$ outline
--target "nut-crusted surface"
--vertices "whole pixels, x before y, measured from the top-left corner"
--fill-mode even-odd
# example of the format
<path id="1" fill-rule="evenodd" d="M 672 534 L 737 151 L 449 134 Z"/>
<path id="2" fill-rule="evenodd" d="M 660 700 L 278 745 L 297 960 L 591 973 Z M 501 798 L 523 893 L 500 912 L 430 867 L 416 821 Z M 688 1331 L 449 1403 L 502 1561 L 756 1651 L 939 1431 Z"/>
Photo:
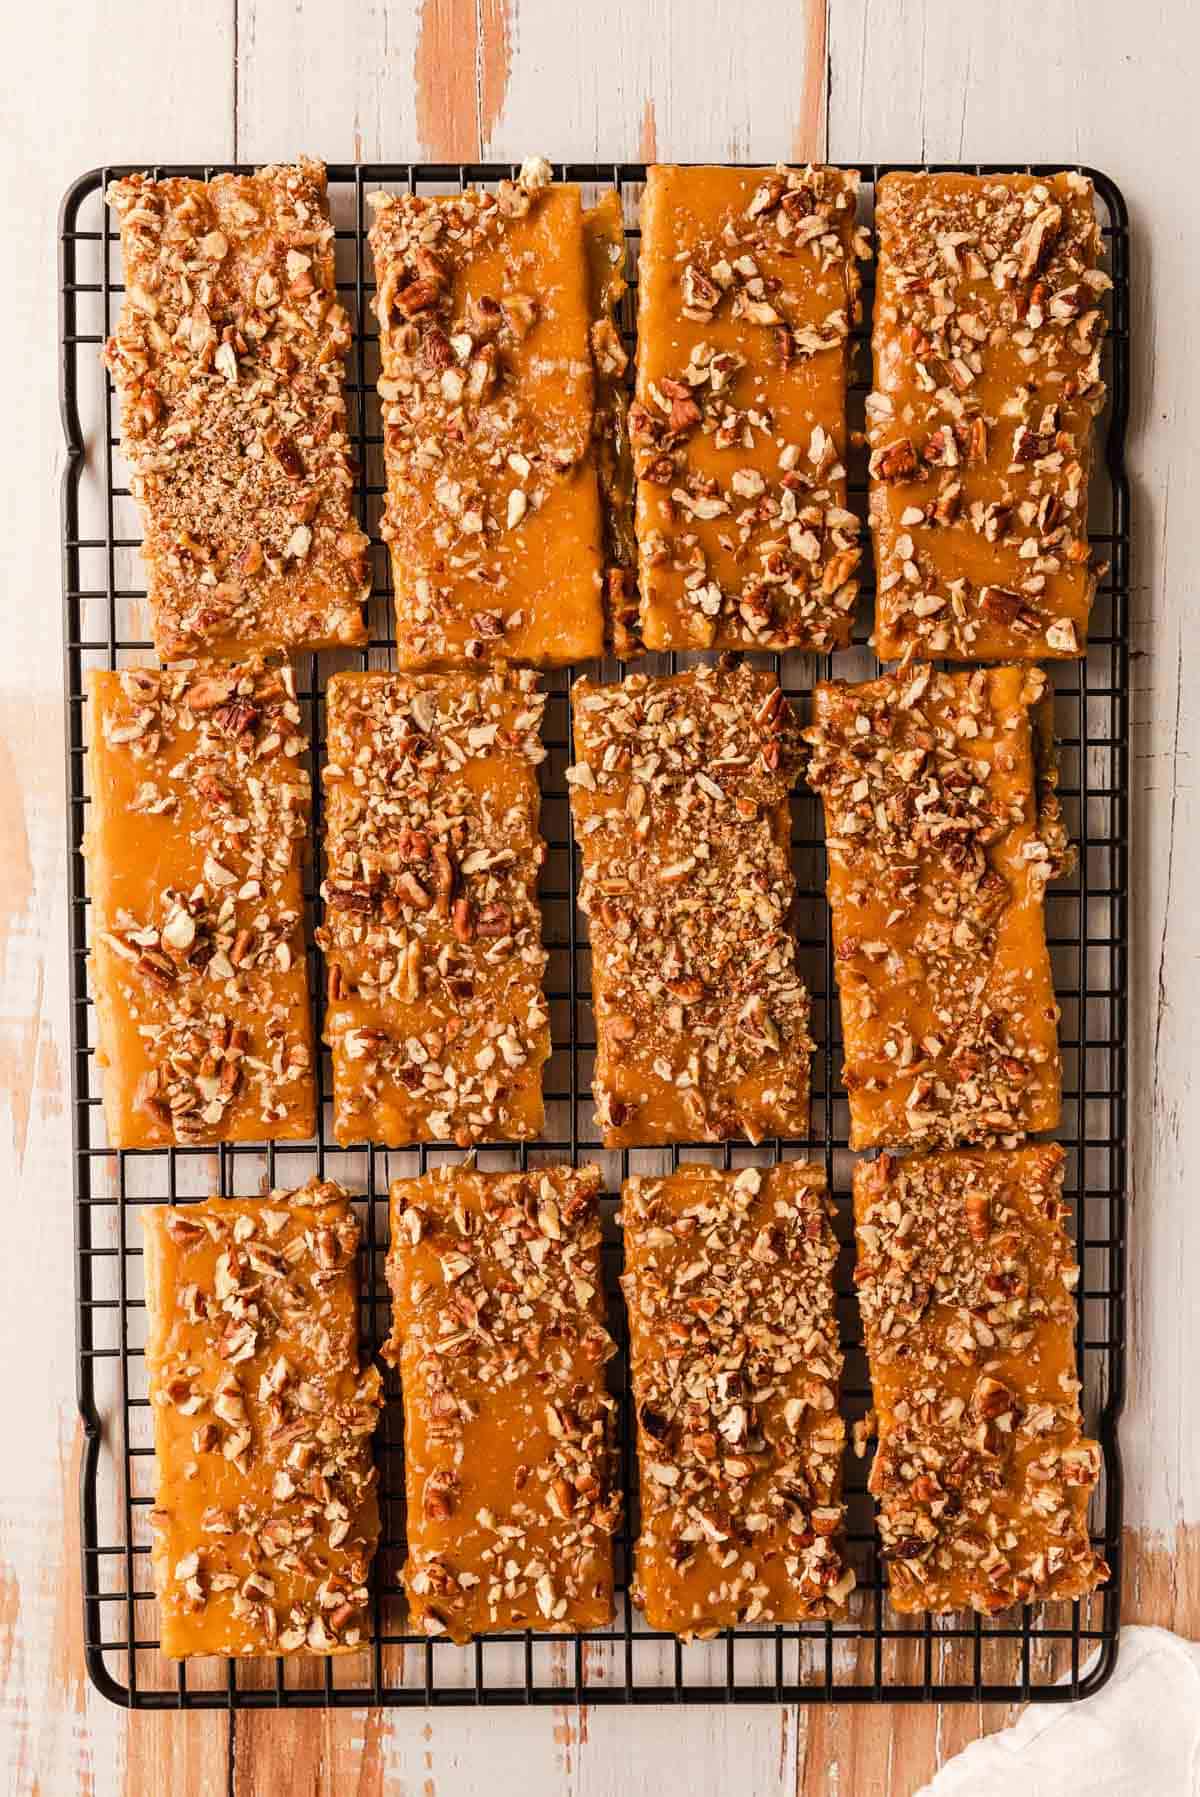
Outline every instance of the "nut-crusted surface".
<path id="1" fill-rule="evenodd" d="M 872 480 L 870 505 L 877 564 L 876 648 L 883 659 L 916 653 L 972 659 L 1070 657 L 1083 653 L 1096 577 L 1087 539 L 1087 495 L 1094 417 L 1104 400 L 1099 347 L 1106 326 L 1100 299 L 1110 280 L 1095 266 L 1102 247 L 1090 180 L 1070 172 L 1047 178 L 895 173 L 879 181 L 876 213 L 880 250 L 873 336 L 876 390 L 867 401 Z"/>
<path id="2" fill-rule="evenodd" d="M 370 1443 L 380 1405 L 379 1373 L 358 1361 L 358 1226 L 340 1187 L 313 1180 L 297 1191 L 143 1211 L 148 1329 L 146 1355 L 154 1422 L 157 1484 L 152 1556 L 160 1609 L 162 1651 L 170 1657 L 348 1652 L 365 1645 L 369 1630 L 367 1576 L 380 1527 Z"/>
<path id="3" fill-rule="evenodd" d="M 795 888 L 790 863 L 790 790 L 797 774 L 798 735 L 790 709 L 772 673 L 707 666 L 674 677 L 631 676 L 619 685 L 599 686 L 582 679 L 574 689 L 575 766 L 568 770 L 576 835 L 583 857 L 578 903 L 589 919 L 597 1051 L 592 1085 L 605 1146 L 808 1134 L 809 998 L 797 971 L 790 915 Z"/>
<path id="4" fill-rule="evenodd" d="M 482 674 L 340 674 L 327 688 L 325 921 L 317 936 L 329 962 L 325 1030 L 334 1060 L 334 1128 L 339 1142 L 371 1140 L 397 1146 L 427 1140 L 474 1141 L 536 1137 L 543 1124 L 542 1067 L 551 1051 L 537 882 L 545 848 L 538 831 L 539 797 L 535 768 L 545 755 L 538 734 L 544 699 L 533 673 L 497 667 Z"/>
<path id="5" fill-rule="evenodd" d="M 665 1177 L 626 1180 L 621 1212 L 628 1269 L 621 1280 L 629 1310 L 633 1398 L 637 1416 L 641 1509 L 634 1595 L 652 1627 L 688 1637 L 740 1625 L 792 1622 L 839 1613 L 855 1580 L 843 1562 L 841 1480 L 845 1428 L 837 1407 L 842 1365 L 833 1282 L 837 1253 L 822 1167 L 792 1161 L 779 1167 L 732 1172 L 692 1163 Z"/>
<path id="6" fill-rule="evenodd" d="M 594 446 L 603 508 L 605 569 L 603 594 L 606 651 L 628 661 L 644 653 L 640 635 L 636 579 L 637 547 L 634 525 L 634 472 L 628 425 L 631 365 L 618 328 L 619 308 L 628 286 L 625 276 L 626 246 L 620 194 L 611 188 L 582 217 L 588 256 L 592 314 L 591 341 L 595 380 Z"/>
<path id="7" fill-rule="evenodd" d="M 403 1577 L 416 1627 L 461 1641 L 482 1633 L 527 1629 L 555 1632 L 602 1627 L 613 1615 L 612 1537 L 621 1502 L 614 1488 L 613 1399 L 606 1390 L 604 1367 L 615 1348 L 605 1326 L 597 1168 L 552 1167 L 511 1174 L 483 1173 L 458 1165 L 392 1184 L 388 1277 L 394 1304 L 393 1334 L 385 1354 L 400 1369 L 404 1395 L 408 1557 Z"/>
<path id="8" fill-rule="evenodd" d="M 823 682 L 815 690 L 809 782 L 824 800 L 835 962 L 840 993 L 852 1148 L 909 1144 L 927 1147 L 994 1141 L 1056 1126 L 1062 1090 L 1056 1007 L 1044 929 L 1044 886 L 1068 856 L 1050 774 L 1039 794 L 1031 716 L 1046 687 L 1041 670 L 1012 667 L 944 675 L 916 663 L 907 670 L 859 685 Z"/>
<path id="9" fill-rule="evenodd" d="M 1078 1269 L 1064 1228 L 1062 1195 L 1064 1151 L 1056 1144 L 1011 1151 L 971 1151 L 898 1159 L 888 1154 L 855 1168 L 854 1187 L 859 1259 L 856 1277 L 869 1359 L 879 1444 L 870 1475 L 893 1605 L 899 1610 L 940 1612 L 970 1607 L 990 1615 L 1015 1603 L 1079 1597 L 1107 1579 L 1108 1568 L 1090 1546 L 1087 1507 L 1100 1470 L 1099 1447 L 1082 1436 L 1073 1340 Z"/>
<path id="10" fill-rule="evenodd" d="M 846 509 L 845 422 L 849 329 L 856 315 L 859 284 L 856 255 L 866 250 L 855 229 L 856 174 L 824 168 L 770 170 L 658 166 L 650 169 L 642 220 L 637 398 L 630 420 L 636 467 L 642 627 L 648 649 L 731 647 L 833 649 L 849 641 L 860 557 L 858 520 Z"/>
<path id="11" fill-rule="evenodd" d="M 507 658 L 551 666 L 589 658 L 602 652 L 601 568 L 602 534 L 593 434 L 594 394 L 588 261 L 578 187 L 549 184 L 549 165 L 535 158 L 497 193 L 470 192 L 444 197 L 374 194 L 375 220 L 370 235 L 378 285 L 387 494 L 383 533 L 393 553 L 398 664 L 406 668 L 425 668 Z"/>
<path id="12" fill-rule="evenodd" d="M 307 749 L 291 668 L 257 661 L 212 665 L 199 671 L 132 669 L 91 674 L 90 819 L 85 847 L 92 912 L 90 972 L 95 996 L 109 1145 L 126 1148 L 252 1139 L 311 1137 L 315 1127 L 312 1039 L 303 926 L 303 865 L 310 807 Z"/>
<path id="13" fill-rule="evenodd" d="M 119 220 L 125 280 L 125 303 L 105 357 L 122 402 L 122 440 L 143 522 L 145 559 L 157 650 L 164 659 L 274 647 L 313 648 L 365 641 L 362 606 L 369 590 L 368 540 L 355 523 L 343 375 L 350 323 L 336 296 L 333 228 L 328 216 L 324 165 L 306 160 L 244 176 L 154 181 L 139 174 L 111 184 L 107 198 Z"/>

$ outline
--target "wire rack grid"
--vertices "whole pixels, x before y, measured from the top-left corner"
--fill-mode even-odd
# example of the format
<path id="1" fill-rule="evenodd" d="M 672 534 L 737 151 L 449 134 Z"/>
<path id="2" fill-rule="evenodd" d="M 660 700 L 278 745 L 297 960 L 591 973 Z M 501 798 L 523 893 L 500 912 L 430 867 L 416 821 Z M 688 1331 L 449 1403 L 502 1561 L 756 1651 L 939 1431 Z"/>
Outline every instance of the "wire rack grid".
<path id="1" fill-rule="evenodd" d="M 387 1181 L 457 1156 L 451 1146 L 400 1153 L 336 1147 L 328 1131 L 329 1059 L 318 1066 L 321 1129 L 313 1143 L 114 1153 L 104 1139 L 94 1013 L 87 986 L 89 912 L 81 850 L 88 816 L 86 671 L 151 661 L 138 528 L 120 452 L 115 397 L 99 356 L 121 300 L 119 243 L 102 202 L 105 188 L 128 167 L 91 170 L 67 191 L 60 220 L 61 411 L 68 456 L 62 492 L 79 1411 L 86 1434 L 81 1476 L 82 1588 L 88 1673 L 111 1701 L 140 1709 L 698 1702 L 1069 1701 L 1097 1689 L 1114 1668 L 1119 1624 L 1121 1475 L 1116 1428 L 1125 1386 L 1128 625 L 1131 539 L 1124 442 L 1129 403 L 1129 228 L 1123 197 L 1111 179 L 1093 169 L 1113 287 L 1106 355 L 1109 396 L 1092 499 L 1091 538 L 1106 560 L 1086 659 L 1053 667 L 1065 818 L 1080 849 L 1077 873 L 1049 890 L 1046 918 L 1062 1018 L 1067 1187 L 1082 1270 L 1078 1340 L 1087 1419 L 1103 1445 L 1103 1472 L 1091 1524 L 1114 1577 L 1092 1600 L 993 1617 L 903 1618 L 890 1609 L 865 1486 L 869 1461 L 847 1460 L 848 1548 L 860 1580 L 844 1621 L 742 1630 L 686 1646 L 648 1631 L 627 1596 L 637 1508 L 622 1308 L 612 1302 L 626 1519 L 616 1541 L 618 1609 L 614 1626 L 585 1636 L 497 1636 L 464 1648 L 408 1634 L 399 1576 L 404 1554 L 402 1415 L 394 1376 L 377 1442 L 384 1530 L 374 1576 L 372 1642 L 366 1652 L 339 1660 L 166 1662 L 158 1652 L 149 1560 L 153 1465 L 146 1368 L 139 1206 L 298 1184 L 313 1172 L 344 1182 L 362 1218 L 362 1350 L 372 1354 L 386 1336 Z M 871 1401 L 852 1286 L 850 1167 L 820 821 L 815 798 L 798 796 L 793 817 L 798 939 L 817 1041 L 808 1139 L 606 1154 L 591 1123 L 590 1074 L 594 1043 L 586 936 L 577 928 L 575 859 L 567 797 L 570 672 L 549 677 L 542 821 L 549 851 L 542 889 L 554 1050 L 547 1074 L 547 1136 L 528 1147 L 481 1149 L 480 1165 L 502 1167 L 584 1157 L 600 1162 L 610 1195 L 629 1171 L 658 1172 L 691 1156 L 730 1166 L 801 1155 L 824 1160 L 838 1211 L 840 1313 L 847 1359 L 843 1409 L 853 1420 Z M 392 577 L 378 531 L 383 485 L 366 196 L 373 189 L 443 192 L 515 175 L 511 165 L 331 165 L 329 178 L 341 293 L 355 328 L 347 385 L 357 455 L 359 515 L 372 540 L 374 586 L 366 651 L 298 658 L 299 683 L 311 733 L 314 811 L 309 898 L 317 902 L 324 681 L 338 666 L 389 666 Z M 632 343 L 636 308 L 637 207 L 644 164 L 558 164 L 554 173 L 595 193 L 615 184 L 624 203 L 631 283 L 622 325 Z M 765 657 L 803 711 L 815 678 L 876 672 L 861 621 L 853 649 L 833 657 Z M 235 165 L 155 165 L 152 173 L 210 177 Z M 950 166 L 859 164 L 865 205 L 884 168 Z M 605 1259 L 614 1290 L 621 1252 L 610 1217 Z M 852 387 L 851 423 L 861 423 L 864 377 Z M 310 948 L 318 1026 L 324 984 Z M 857 467 L 852 504 L 864 505 L 865 473 Z M 967 165 L 972 173 L 1002 173 L 1012 165 Z M 674 669 L 676 657 L 639 665 Z"/>

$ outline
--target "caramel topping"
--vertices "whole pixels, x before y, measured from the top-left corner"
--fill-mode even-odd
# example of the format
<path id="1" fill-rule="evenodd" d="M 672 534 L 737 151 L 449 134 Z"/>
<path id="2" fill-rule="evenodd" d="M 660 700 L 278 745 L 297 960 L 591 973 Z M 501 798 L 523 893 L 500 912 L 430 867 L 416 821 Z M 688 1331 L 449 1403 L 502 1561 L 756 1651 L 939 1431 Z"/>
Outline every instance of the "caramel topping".
<path id="1" fill-rule="evenodd" d="M 880 256 L 874 324 L 875 388 L 868 400 L 872 517 L 878 578 L 875 648 L 883 659 L 918 654 L 972 659 L 1070 657 L 1083 654 L 1097 574 L 1087 540 L 1087 496 L 1094 417 L 1104 402 L 1100 360 L 1105 323 L 1100 300 L 1111 282 L 1095 265 L 1102 247 L 1090 180 L 1073 173 L 1046 177 L 895 174 L 884 176 L 876 192 Z"/>
<path id="2" fill-rule="evenodd" d="M 578 903 L 589 918 L 597 1053 L 592 1085 L 605 1146 L 808 1134 L 809 999 L 798 974 L 789 916 L 793 899 L 788 794 L 796 776 L 799 743 L 792 714 L 773 674 L 709 666 L 659 680 L 635 674 L 619 685 L 599 687 L 584 679 L 574 689 L 576 765 L 566 771 L 583 868 Z"/>
<path id="3" fill-rule="evenodd" d="M 303 926 L 303 866 L 310 805 L 307 747 L 291 668 L 254 660 L 241 664 L 212 664 L 199 671 L 132 669 L 90 675 L 92 816 L 86 844 L 93 911 L 91 972 L 96 1002 L 109 1144 L 122 1148 L 312 1136 L 315 1125 L 312 1044 Z"/>
<path id="4" fill-rule="evenodd" d="M 542 1068 L 551 1050 L 537 881 L 543 855 L 535 768 L 545 756 L 538 734 L 544 701 L 533 673 L 497 667 L 482 675 L 340 674 L 330 680 L 327 695 L 325 922 L 317 937 L 330 965 L 325 1030 L 334 1055 L 335 1132 L 340 1143 L 369 1139 L 397 1146 L 428 1140 L 474 1141 L 536 1137 L 543 1125 Z"/>
<path id="5" fill-rule="evenodd" d="M 143 1211 L 148 1322 L 147 1361 L 154 1422 L 157 1478 L 153 1562 L 161 1616 L 161 1650 L 169 1657 L 349 1652 L 365 1645 L 369 1626 L 367 1576 L 380 1527 L 370 1444 L 381 1402 L 378 1371 L 358 1362 L 358 1227 L 341 1188 L 314 1180 L 295 1192 L 275 1191 L 262 1200 L 222 1200 Z"/>
<path id="6" fill-rule="evenodd" d="M 849 642 L 860 556 L 858 519 L 846 508 L 845 423 L 849 330 L 857 315 L 859 280 L 856 257 L 866 253 L 866 239 L 855 227 L 856 174 L 825 168 L 758 170 L 659 166 L 649 171 L 642 221 L 637 401 L 629 418 L 636 470 L 642 625 L 648 649 L 734 648 L 831 650 Z"/>
<path id="7" fill-rule="evenodd" d="M 1046 687 L 1041 670 L 1012 667 L 944 675 L 917 663 L 905 671 L 857 686 L 835 681 L 817 686 L 808 781 L 824 800 L 835 960 L 841 1003 L 852 1148 L 888 1145 L 946 1146 L 1053 1128 L 1059 1119 L 1061 1076 L 1055 1000 L 1042 914 L 1045 886 L 1069 855 L 1048 774 L 1039 808 L 1031 715 Z"/>
<path id="8" fill-rule="evenodd" d="M 633 1396 L 637 1414 L 641 1509 L 634 1595 L 652 1627 L 691 1637 L 738 1625 L 790 1622 L 839 1614 L 855 1581 L 843 1562 L 841 1480 L 845 1428 L 837 1409 L 841 1364 L 833 1279 L 837 1251 L 821 1167 L 793 1162 L 769 1169 L 747 1167 L 736 1173 L 689 1163 L 667 1177 L 626 1180 L 621 1213 L 628 1267 L 622 1281 L 629 1311 Z"/>
<path id="9" fill-rule="evenodd" d="M 368 540 L 355 523 L 343 375 L 351 328 L 335 293 L 334 229 L 329 219 L 324 165 L 308 160 L 243 176 L 155 181 L 139 174 L 111 184 L 107 198 L 120 222 L 125 288 L 121 316 L 104 355 L 122 403 L 122 442 L 146 536 L 143 548 L 157 649 L 163 658 L 283 647 L 315 649 L 366 640 L 361 608 L 369 590 Z"/>
<path id="10" fill-rule="evenodd" d="M 370 235 L 378 283 L 387 498 L 382 534 L 391 546 L 396 594 L 397 657 L 401 668 L 423 668 L 508 658 L 553 666 L 602 653 L 601 524 L 593 441 L 594 398 L 588 263 L 578 188 L 551 184 L 548 163 L 532 158 L 516 183 L 444 197 L 371 195 L 376 217 Z"/>
<path id="11" fill-rule="evenodd" d="M 893 1606 L 908 1613 L 972 1608 L 991 1615 L 1015 1603 L 1079 1597 L 1110 1576 L 1087 1536 L 1087 1510 L 1101 1465 L 1098 1445 L 1082 1436 L 1073 1340 L 1078 1269 L 1064 1228 L 1063 1150 L 1056 1144 L 1011 1151 L 973 1151 L 859 1163 L 854 1178 L 858 1249 L 857 1281 L 880 1441 L 868 1485 L 879 1501 L 878 1522 Z"/>
<path id="12" fill-rule="evenodd" d="M 596 1168 L 549 1167 L 520 1174 L 481 1173 L 461 1165 L 393 1183 L 389 1275 L 395 1326 L 385 1354 L 401 1371 L 404 1396 L 408 1559 L 403 1573 L 413 1620 L 423 1632 L 464 1641 L 474 1635 L 517 1629 L 557 1632 L 603 1627 L 613 1616 L 612 1534 L 620 1517 L 613 1449 L 614 1401 L 605 1388 L 604 1366 L 616 1349 L 605 1328 Z"/>

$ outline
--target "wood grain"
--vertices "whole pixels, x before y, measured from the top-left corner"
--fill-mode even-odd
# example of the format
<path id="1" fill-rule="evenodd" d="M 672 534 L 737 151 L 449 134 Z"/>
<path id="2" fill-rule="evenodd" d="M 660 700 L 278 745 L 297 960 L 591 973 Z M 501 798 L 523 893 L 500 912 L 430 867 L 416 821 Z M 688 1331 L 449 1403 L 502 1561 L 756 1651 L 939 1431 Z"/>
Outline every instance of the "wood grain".
<path id="1" fill-rule="evenodd" d="M 827 156 L 828 117 L 826 107 L 828 64 L 828 22 L 825 4 L 810 4 L 805 8 L 806 32 L 803 81 L 799 114 L 794 126 L 790 155 L 795 160 L 805 162 L 819 160 Z"/>
<path id="2" fill-rule="evenodd" d="M 475 0 L 423 0 L 414 69 L 417 97 L 417 125 L 422 151 L 431 159 L 459 161 L 478 157 L 481 135 L 476 81 L 478 48 L 478 14 Z"/>
<path id="3" fill-rule="evenodd" d="M 1127 190 L 1135 227 L 1135 336 L 1139 357 L 1130 440 L 1137 512 L 1133 806 L 1131 1360 L 1126 1424 L 1126 1615 L 1200 1634 L 1200 1431 L 1194 1427 L 1194 1370 L 1200 1358 L 1200 1216 L 1190 1175 L 1200 1156 L 1200 1109 L 1194 1102 L 1200 919 L 1193 904 L 1200 710 L 1190 703 L 1200 646 L 1191 589 L 1200 551 L 1200 392 L 1188 304 L 1196 272 L 1188 160 L 1171 152 L 1195 140 L 1185 0 L 1146 0 L 1135 20 L 1114 0 L 969 8 L 946 0 L 804 0 L 591 0 L 585 8 L 553 0 L 347 0 L 231 0 L 203 9 L 174 0 L 116 0 L 95 17 L 63 0 L 31 9 L 9 45 L 9 169 L 0 222 L 21 277 L 8 288 L 13 356 L 0 485 L 7 525 L 0 537 L 5 655 L 0 674 L 0 1068 L 8 1109 L 0 1124 L 9 1234 L 0 1267 L 0 1329 L 11 1440 L 0 1496 L 0 1784 L 15 1793 L 272 1797 L 281 1792 L 437 1797 L 614 1797 L 636 1787 L 706 1797 L 736 1789 L 761 1797 L 910 1797 L 960 1745 L 1008 1719 L 972 1706 L 934 1710 L 593 1708 L 500 1712 L 277 1714 L 129 1716 L 107 1705 L 86 1683 L 79 1604 L 69 1134 L 63 1086 L 68 1055 L 56 492 L 64 458 L 55 406 L 53 213 L 68 179 L 92 164 L 141 156 L 266 159 L 307 150 L 336 159 L 475 155 L 676 158 L 1059 157 L 1107 166 Z"/>
<path id="4" fill-rule="evenodd" d="M 244 160 L 259 162 L 291 158 L 307 146 L 329 161 L 376 161 L 397 153 L 395 145 L 404 143 L 417 152 L 417 90 L 414 74 L 419 24 L 416 5 L 370 4 L 348 7 L 338 16 L 320 4 L 296 4 L 294 0 L 235 0 L 237 21 L 237 154 Z M 330 45 L 330 21 L 335 15 L 345 19 L 334 44 Z"/>
<path id="5" fill-rule="evenodd" d="M 511 53 L 511 11 L 508 0 L 422 0 L 414 66 L 418 135 L 422 153 L 430 160 L 478 160 L 489 146 L 506 97 Z"/>

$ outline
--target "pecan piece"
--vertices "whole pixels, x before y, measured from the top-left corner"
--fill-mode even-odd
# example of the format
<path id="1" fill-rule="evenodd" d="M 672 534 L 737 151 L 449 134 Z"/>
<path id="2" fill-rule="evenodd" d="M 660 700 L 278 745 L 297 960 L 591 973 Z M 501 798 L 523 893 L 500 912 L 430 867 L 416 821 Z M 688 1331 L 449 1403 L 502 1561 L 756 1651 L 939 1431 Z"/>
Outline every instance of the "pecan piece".
<path id="1" fill-rule="evenodd" d="M 870 473 L 875 477 L 888 483 L 913 481 L 923 477 L 925 469 L 910 438 L 904 437 L 882 447 L 872 454 L 870 462 Z"/>
<path id="2" fill-rule="evenodd" d="M 394 295 L 393 305 L 403 316 L 411 318 L 433 309 L 438 303 L 441 292 L 441 283 L 427 278 L 419 278 L 409 283 Z"/>
<path id="3" fill-rule="evenodd" d="M 291 439 L 283 435 L 270 434 L 267 439 L 268 447 L 282 471 L 289 480 L 298 481 L 303 479 L 308 471 L 300 452 Z"/>

